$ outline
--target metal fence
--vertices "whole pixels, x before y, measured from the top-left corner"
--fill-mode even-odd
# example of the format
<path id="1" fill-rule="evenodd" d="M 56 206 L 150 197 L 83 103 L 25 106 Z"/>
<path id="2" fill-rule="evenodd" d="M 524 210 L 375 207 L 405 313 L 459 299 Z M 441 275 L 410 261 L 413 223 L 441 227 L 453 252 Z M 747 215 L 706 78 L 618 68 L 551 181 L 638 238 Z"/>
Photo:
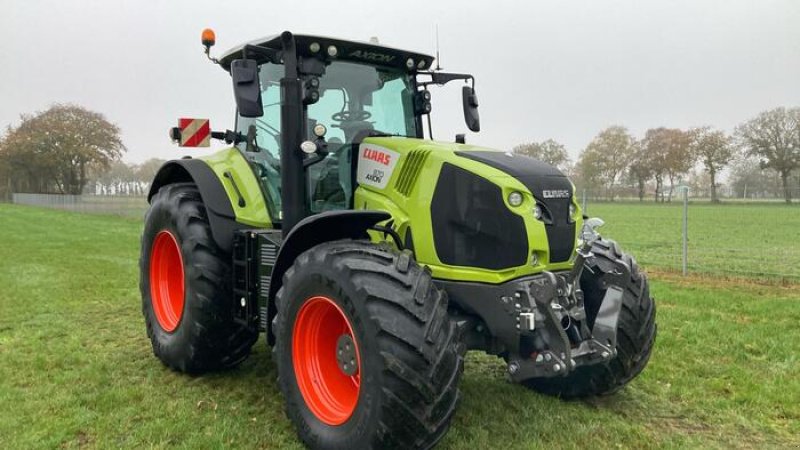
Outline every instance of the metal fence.
<path id="1" fill-rule="evenodd" d="M 593 201 L 590 194 L 584 195 L 585 213 L 602 218 L 607 223 L 600 231 L 602 235 L 616 240 L 647 269 L 689 274 L 756 279 L 794 284 L 800 282 L 800 241 L 796 238 L 800 225 L 800 204 L 786 205 L 779 201 L 774 202 L 728 201 L 721 205 L 710 204 L 707 199 L 692 197 L 691 192 L 685 197 L 682 189 L 670 203 L 655 203 L 651 201 Z M 14 193 L 12 199 L 13 203 L 95 214 L 107 214 L 131 217 L 142 217 L 147 207 L 145 196 L 59 195 Z"/>
<path id="2" fill-rule="evenodd" d="M 760 201 L 737 199 L 724 199 L 721 204 L 711 203 L 708 198 L 694 196 L 692 191 L 682 188 L 674 194 L 671 202 L 655 203 L 652 198 L 642 202 L 630 199 L 618 199 L 614 202 L 598 200 L 589 193 L 578 190 L 579 200 L 584 206 L 585 215 L 601 217 L 607 224 L 599 231 L 604 236 L 618 241 L 624 250 L 633 254 L 642 267 L 651 270 L 725 278 L 743 278 L 773 283 L 800 284 L 800 241 L 796 237 L 800 228 L 800 199 L 789 205 L 782 200 Z"/>
<path id="3" fill-rule="evenodd" d="M 91 195 L 68 195 L 46 194 L 12 193 L 12 203 L 72 211 L 83 213 L 116 215 L 132 217 L 142 217 L 147 207 L 147 201 L 145 196 L 113 196 Z"/>
<path id="4" fill-rule="evenodd" d="M 744 186 L 739 190 L 729 186 L 720 186 L 717 191 L 717 197 L 722 202 L 731 202 L 780 203 L 785 202 L 784 191 L 781 189 L 759 190 L 752 187 Z M 611 189 L 599 187 L 588 187 L 578 186 L 576 192 L 581 202 L 604 201 L 640 201 L 638 189 L 627 186 L 615 186 L 612 193 Z M 667 186 L 660 194 L 657 201 L 655 193 L 652 187 L 647 187 L 642 202 L 678 202 L 682 200 L 682 191 L 687 186 L 675 186 L 671 194 Z M 690 185 L 690 198 L 694 201 L 712 201 L 709 188 L 698 188 Z M 791 185 L 788 190 L 793 202 L 800 202 L 800 186 Z"/>

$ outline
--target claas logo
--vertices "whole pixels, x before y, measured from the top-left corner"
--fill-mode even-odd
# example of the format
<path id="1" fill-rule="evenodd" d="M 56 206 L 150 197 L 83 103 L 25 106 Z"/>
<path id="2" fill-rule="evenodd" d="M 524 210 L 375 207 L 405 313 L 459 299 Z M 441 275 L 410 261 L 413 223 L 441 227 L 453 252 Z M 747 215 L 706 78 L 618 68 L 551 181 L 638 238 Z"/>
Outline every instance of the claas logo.
<path id="1" fill-rule="evenodd" d="M 390 164 L 391 156 L 388 154 L 369 148 L 365 148 L 363 153 L 363 157 L 370 160 L 375 161 L 379 163 L 387 166 Z"/>

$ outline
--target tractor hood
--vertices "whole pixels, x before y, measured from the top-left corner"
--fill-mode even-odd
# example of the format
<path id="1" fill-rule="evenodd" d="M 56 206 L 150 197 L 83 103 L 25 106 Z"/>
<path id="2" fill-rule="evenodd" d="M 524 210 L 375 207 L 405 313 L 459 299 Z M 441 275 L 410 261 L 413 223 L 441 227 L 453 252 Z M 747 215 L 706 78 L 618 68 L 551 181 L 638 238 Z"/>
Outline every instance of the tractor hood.
<path id="1" fill-rule="evenodd" d="M 358 188 L 355 204 L 390 211 L 410 248 L 423 240 L 432 243 L 416 250 L 419 261 L 431 265 L 437 277 L 448 278 L 452 267 L 473 268 L 500 274 L 497 282 L 546 270 L 567 270 L 576 245 L 576 231 L 582 223 L 580 209 L 575 201 L 573 184 L 560 170 L 547 163 L 522 155 L 472 145 L 395 137 L 369 137 L 359 146 L 357 178 Z M 452 274 L 452 279 L 465 276 L 464 271 Z M 410 239 L 406 227 L 413 230 L 414 238 Z M 509 200 L 515 192 L 520 200 Z M 485 271 L 479 279 L 489 279 Z M 427 253 L 431 246 L 436 252 Z M 437 266 L 448 268 L 437 271 Z"/>
<path id="2" fill-rule="evenodd" d="M 572 184 L 568 179 L 558 168 L 539 160 L 526 156 L 508 152 L 488 151 L 476 151 L 456 151 L 457 155 L 477 161 L 500 170 L 517 179 L 527 187 L 537 200 L 546 203 L 553 199 L 570 199 L 573 194 Z"/>

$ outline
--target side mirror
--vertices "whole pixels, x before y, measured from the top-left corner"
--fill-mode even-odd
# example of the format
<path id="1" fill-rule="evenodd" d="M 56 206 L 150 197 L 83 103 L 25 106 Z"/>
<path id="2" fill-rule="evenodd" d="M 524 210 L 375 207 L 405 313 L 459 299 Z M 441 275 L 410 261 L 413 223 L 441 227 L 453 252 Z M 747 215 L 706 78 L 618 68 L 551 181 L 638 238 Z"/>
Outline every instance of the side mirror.
<path id="1" fill-rule="evenodd" d="M 258 73 L 258 66 L 256 61 L 251 59 L 237 59 L 232 61 L 230 71 L 232 79 L 235 99 L 239 114 L 243 117 L 254 118 L 263 116 L 263 108 L 261 98 L 261 91 Z"/>
<path id="2" fill-rule="evenodd" d="M 480 132 L 480 120 L 478 110 L 478 102 L 477 97 L 473 88 L 469 86 L 464 86 L 462 89 L 462 99 L 465 121 L 469 129 L 474 132 Z"/>

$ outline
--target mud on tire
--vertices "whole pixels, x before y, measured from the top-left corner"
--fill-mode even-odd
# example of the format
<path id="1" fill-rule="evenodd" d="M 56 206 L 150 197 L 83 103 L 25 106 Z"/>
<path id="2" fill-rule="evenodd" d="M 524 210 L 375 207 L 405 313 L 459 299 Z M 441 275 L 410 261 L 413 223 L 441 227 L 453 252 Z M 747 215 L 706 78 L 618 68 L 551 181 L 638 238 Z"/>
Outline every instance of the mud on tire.
<path id="1" fill-rule="evenodd" d="M 140 272 L 140 289 L 142 297 L 142 307 L 148 335 L 155 355 L 166 365 L 181 372 L 198 373 L 235 366 L 247 358 L 251 348 L 258 336 L 257 330 L 252 330 L 233 321 L 231 304 L 232 290 L 230 278 L 231 257 L 220 249 L 213 240 L 206 210 L 197 187 L 192 183 L 178 183 L 164 186 L 153 196 L 150 207 L 146 214 L 141 243 Z M 176 328 L 170 332 L 165 331 L 155 314 L 150 276 L 151 253 L 156 236 L 163 231 L 169 232 L 177 242 L 183 264 L 185 301 Z"/>
<path id="2" fill-rule="evenodd" d="M 618 320 L 617 357 L 607 363 L 580 367 L 566 377 L 533 379 L 525 381 L 525 385 L 539 392 L 564 398 L 577 398 L 590 396 L 611 394 L 626 385 L 642 371 L 648 362 L 656 336 L 656 311 L 655 304 L 649 293 L 649 285 L 645 274 L 639 271 L 638 265 L 630 255 L 623 253 L 614 241 L 600 239 L 593 244 L 592 252 L 595 256 L 586 261 L 580 283 L 583 290 L 589 328 L 593 327 L 595 318 L 606 291 L 600 286 L 600 274 L 613 270 L 617 262 L 621 262 L 630 268 L 630 278 L 623 286 L 623 302 Z"/>
<path id="3" fill-rule="evenodd" d="M 457 328 L 447 315 L 447 296 L 432 283 L 429 271 L 417 265 L 409 253 L 398 253 L 365 241 L 337 241 L 318 245 L 299 256 L 284 277 L 283 284 L 277 295 L 277 314 L 273 322 L 277 342 L 273 350 L 287 412 L 304 443 L 312 448 L 430 448 L 447 432 L 459 398 L 458 382 L 463 369 L 464 350 Z M 338 425 L 327 424 L 310 409 L 299 387 L 293 355 L 292 339 L 299 310 L 316 295 L 334 300 L 351 325 L 360 359 L 360 389 L 357 402 L 347 420 Z"/>

